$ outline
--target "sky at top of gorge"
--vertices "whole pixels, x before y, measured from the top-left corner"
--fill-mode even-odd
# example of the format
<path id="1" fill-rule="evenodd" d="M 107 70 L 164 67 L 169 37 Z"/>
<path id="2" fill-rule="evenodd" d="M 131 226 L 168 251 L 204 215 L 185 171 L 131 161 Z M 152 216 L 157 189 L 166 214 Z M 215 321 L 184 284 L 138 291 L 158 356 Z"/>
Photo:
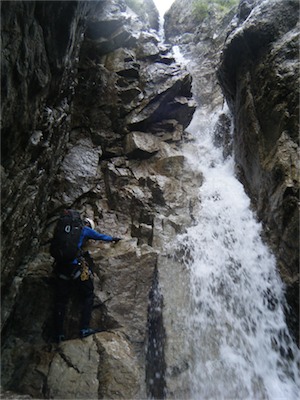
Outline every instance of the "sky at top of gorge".
<path id="1" fill-rule="evenodd" d="M 160 15 L 164 15 L 167 10 L 168 12 L 168 10 L 171 6 L 174 1 L 175 0 L 154 0 L 154 2 L 160 14 Z"/>

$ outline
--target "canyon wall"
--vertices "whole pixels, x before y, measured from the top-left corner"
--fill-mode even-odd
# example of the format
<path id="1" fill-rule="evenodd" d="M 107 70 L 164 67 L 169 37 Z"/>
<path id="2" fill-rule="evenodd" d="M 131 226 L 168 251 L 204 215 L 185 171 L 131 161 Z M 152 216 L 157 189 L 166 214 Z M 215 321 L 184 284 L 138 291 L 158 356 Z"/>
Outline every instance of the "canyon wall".
<path id="1" fill-rule="evenodd" d="M 5 398 L 21 395 L 37 398 L 127 398 L 165 397 L 165 390 L 176 391 L 176 373 L 180 360 L 171 355 L 185 333 L 175 334 L 181 321 L 172 321 L 178 310 L 174 297 L 183 304 L 186 294 L 185 285 L 186 273 L 169 252 L 168 247 L 175 235 L 191 223 L 198 190 L 202 177 L 193 173 L 186 164 L 181 148 L 188 139 L 185 130 L 191 119 L 196 106 L 191 94 L 191 77 L 183 67 L 175 62 L 170 46 L 163 45 L 153 27 L 159 16 L 154 12 L 150 21 L 132 11 L 123 0 L 94 2 L 2 2 L 2 239 L 2 384 Z M 66 341 L 58 345 L 54 342 L 53 319 L 53 301 L 56 280 L 53 274 L 53 260 L 49 254 L 49 244 L 57 218 L 64 209 L 71 207 L 95 220 L 97 231 L 123 238 L 118 244 L 91 243 L 89 249 L 97 265 L 94 272 L 95 302 L 91 325 L 105 331 L 83 340 L 77 338 L 81 304 L 73 292 L 65 324 Z M 154 9 L 152 0 L 146 3 Z"/>
<path id="2" fill-rule="evenodd" d="M 157 34 L 158 13 L 153 11 L 149 19 L 143 9 L 133 11 L 124 0 L 102 0 L 95 2 L 66 2 L 10 1 L 1 3 L 2 33 L 2 261 L 1 265 L 2 305 L 2 383 L 5 398 L 185 398 L 189 392 L 187 376 L 190 355 L 184 346 L 184 320 L 188 302 L 188 275 L 173 247 L 175 237 L 193 223 L 195 211 L 199 205 L 198 190 L 202 183 L 202 174 L 193 172 L 184 155 L 184 146 L 193 146 L 186 130 L 196 107 L 191 91 L 199 104 L 212 110 L 223 104 L 223 92 L 232 113 L 235 130 L 233 147 L 239 176 L 251 198 L 259 219 L 264 222 L 266 238 L 276 254 L 281 275 L 287 286 L 287 299 L 290 306 L 289 325 L 295 336 L 298 331 L 298 211 L 297 207 L 298 97 L 297 2 L 292 0 L 275 2 L 241 1 L 237 11 L 200 23 L 189 18 L 188 0 L 176 0 L 166 19 L 166 33 L 169 41 L 180 46 L 191 61 L 194 79 L 183 65 L 176 63 L 171 46 L 161 42 Z M 52 259 L 49 254 L 49 244 L 57 218 L 64 209 L 70 207 L 95 220 L 97 231 L 123 238 L 118 244 L 93 242 L 88 245 L 96 264 L 94 276 L 95 302 L 91 325 L 105 330 L 84 340 L 78 339 L 80 304 L 75 294 L 69 304 L 65 327 L 68 340 L 58 345 L 53 341 L 53 299 L 55 288 Z M 231 153 L 232 144 L 227 135 L 231 123 L 224 113 L 220 118 L 216 140 L 226 145 L 224 152 Z M 154 9 L 153 0 L 146 0 L 146 10 Z"/>

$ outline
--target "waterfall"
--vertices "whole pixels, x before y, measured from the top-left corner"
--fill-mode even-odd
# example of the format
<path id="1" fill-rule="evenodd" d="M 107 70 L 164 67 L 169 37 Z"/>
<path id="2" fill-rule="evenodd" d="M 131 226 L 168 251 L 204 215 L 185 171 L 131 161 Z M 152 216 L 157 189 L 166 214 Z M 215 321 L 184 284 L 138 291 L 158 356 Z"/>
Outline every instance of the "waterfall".
<path id="1" fill-rule="evenodd" d="M 184 146 L 185 156 L 193 170 L 202 172 L 205 181 L 199 189 L 199 208 L 194 215 L 195 223 L 182 234 L 178 236 L 175 243 L 170 243 L 169 254 L 175 254 L 176 260 L 182 260 L 189 274 L 190 305 L 185 311 L 186 347 L 190 355 L 189 366 L 189 400 L 209 399 L 240 400 L 250 399 L 289 400 L 297 399 L 300 392 L 300 379 L 299 375 L 300 353 L 288 330 L 285 318 L 286 307 L 284 287 L 276 268 L 276 259 L 262 239 L 262 227 L 251 208 L 250 201 L 242 185 L 235 176 L 234 158 L 223 146 L 217 147 L 215 134 L 220 114 L 226 114 L 228 120 L 232 119 L 225 104 L 225 109 L 218 109 L 213 112 L 204 106 L 199 106 L 187 131 L 193 136 L 193 144 Z M 173 46 L 173 53 L 178 63 L 188 68 L 192 76 L 194 67 L 199 61 L 189 60 L 182 55 L 178 46 Z"/>
<path id="2" fill-rule="evenodd" d="M 300 390 L 299 377 L 299 350 L 289 335 L 284 314 L 284 288 L 276 269 L 275 258 L 261 239 L 262 227 L 251 210 L 249 199 L 245 193 L 242 184 L 235 178 L 233 157 L 228 157 L 224 160 L 222 148 L 215 148 L 214 128 L 221 110 L 210 115 L 204 108 L 198 108 L 187 131 L 194 135 L 193 152 L 186 154 L 192 169 L 200 169 L 204 175 L 204 182 L 199 191 L 199 199 L 200 205 L 194 226 L 190 227 L 185 234 L 179 236 L 175 248 L 183 255 L 184 263 L 189 272 L 191 297 L 190 308 L 187 312 L 187 345 L 191 348 L 192 359 L 190 363 L 190 398 L 195 400 L 204 399 L 297 399 Z"/>
<path id="3" fill-rule="evenodd" d="M 164 42 L 165 38 L 164 25 L 164 16 L 165 12 L 169 9 L 174 0 L 163 0 L 165 1 L 159 0 L 154 0 L 154 2 L 159 14 L 159 32 L 158 32 L 162 42 Z"/>

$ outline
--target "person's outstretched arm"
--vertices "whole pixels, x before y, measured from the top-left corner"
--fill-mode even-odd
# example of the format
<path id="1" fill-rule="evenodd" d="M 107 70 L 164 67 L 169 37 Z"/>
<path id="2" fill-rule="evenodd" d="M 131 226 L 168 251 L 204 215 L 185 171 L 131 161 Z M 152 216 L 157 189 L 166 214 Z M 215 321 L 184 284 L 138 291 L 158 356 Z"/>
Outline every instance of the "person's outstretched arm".
<path id="1" fill-rule="evenodd" d="M 102 234 L 86 226 L 83 229 L 83 235 L 84 237 L 89 239 L 106 241 L 111 242 L 117 242 L 122 239 L 115 237 L 113 237 L 108 235 Z"/>

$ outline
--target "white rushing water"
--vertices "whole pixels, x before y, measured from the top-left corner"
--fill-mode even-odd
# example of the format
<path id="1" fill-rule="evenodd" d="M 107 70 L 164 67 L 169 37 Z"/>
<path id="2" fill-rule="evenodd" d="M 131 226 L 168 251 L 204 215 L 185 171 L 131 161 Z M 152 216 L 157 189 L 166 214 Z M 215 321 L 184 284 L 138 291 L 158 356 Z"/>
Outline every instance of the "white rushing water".
<path id="1" fill-rule="evenodd" d="M 210 115 L 198 109 L 188 129 L 195 138 L 196 155 L 188 156 L 192 167 L 204 173 L 204 183 L 199 192 L 200 209 L 196 224 L 188 229 L 187 233 L 179 237 L 176 246 L 185 252 L 184 262 L 190 273 L 191 308 L 188 312 L 188 330 L 187 341 L 191 347 L 193 358 L 190 367 L 191 390 L 190 398 L 195 400 L 206 399 L 282 399 L 286 400 L 299 398 L 299 351 L 288 332 L 284 315 L 284 290 L 283 285 L 276 271 L 275 259 L 261 239 L 261 227 L 250 208 L 250 202 L 240 182 L 235 178 L 233 161 L 231 157 L 224 161 L 221 149 L 213 145 L 213 129 L 218 115 Z"/>
<path id="2" fill-rule="evenodd" d="M 300 399 L 300 351 L 290 335 L 286 324 L 284 310 L 286 306 L 284 294 L 284 287 L 276 268 L 276 259 L 261 238 L 262 228 L 250 206 L 250 201 L 242 185 L 235 176 L 233 155 L 224 160 L 223 148 L 214 146 L 214 129 L 220 113 L 226 111 L 220 110 L 212 114 L 203 107 L 199 107 L 190 125 L 186 130 L 191 133 L 195 141 L 192 146 L 192 151 L 185 155 L 189 161 L 190 167 L 203 173 L 204 182 L 199 191 L 199 209 L 195 224 L 177 238 L 176 251 L 184 255 L 183 260 L 189 272 L 191 299 L 190 309 L 186 310 L 187 320 L 186 344 L 192 355 L 189 365 L 190 389 L 188 400 L 247 400 L 293 400 Z M 173 52 L 177 62 L 186 67 L 193 76 L 193 62 L 182 55 L 178 46 L 173 46 Z"/>

